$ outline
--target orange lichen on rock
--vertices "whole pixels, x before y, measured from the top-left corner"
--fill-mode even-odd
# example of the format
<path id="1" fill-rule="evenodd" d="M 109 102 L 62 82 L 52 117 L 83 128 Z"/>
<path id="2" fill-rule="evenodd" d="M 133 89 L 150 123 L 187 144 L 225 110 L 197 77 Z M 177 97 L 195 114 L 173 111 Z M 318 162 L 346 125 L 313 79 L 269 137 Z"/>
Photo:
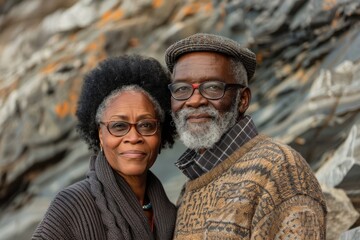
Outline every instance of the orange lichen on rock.
<path id="1" fill-rule="evenodd" d="M 206 12 L 212 12 L 213 10 L 213 5 L 210 1 L 210 3 L 205 4 L 203 8 Z"/>
<path id="2" fill-rule="evenodd" d="M 78 96 L 75 92 L 71 92 L 69 95 L 69 99 L 71 104 L 70 105 L 69 113 L 70 113 L 75 116 L 77 105 Z"/>
<path id="3" fill-rule="evenodd" d="M 305 73 L 304 69 L 300 68 L 299 68 L 292 77 L 296 79 L 304 80 Z"/>
<path id="4" fill-rule="evenodd" d="M 260 52 L 256 54 L 256 60 L 257 64 L 258 64 L 262 63 L 264 58 L 263 53 Z"/>
<path id="5" fill-rule="evenodd" d="M 75 42 L 77 39 L 77 33 L 73 33 L 69 35 L 69 37 L 70 41 Z"/>
<path id="6" fill-rule="evenodd" d="M 69 115 L 70 111 L 70 109 L 69 102 L 67 101 L 63 101 L 65 102 L 60 103 L 55 106 L 55 112 L 58 117 L 63 118 L 68 115 Z"/>
<path id="7" fill-rule="evenodd" d="M 97 26 L 100 27 L 104 26 L 105 25 L 110 22 L 118 21 L 122 19 L 124 15 L 124 13 L 122 9 L 118 8 L 119 9 L 111 10 L 110 10 L 104 13 L 100 19 Z"/>
<path id="8" fill-rule="evenodd" d="M 164 2 L 164 0 L 153 0 L 152 3 L 152 7 L 154 8 L 158 8 L 162 6 Z"/>
<path id="9" fill-rule="evenodd" d="M 71 115 L 75 116 L 77 104 L 78 96 L 76 92 L 75 91 L 71 91 L 67 100 L 65 100 L 55 106 L 55 111 L 56 115 L 60 118 L 63 118 L 67 116 Z"/>
<path id="10" fill-rule="evenodd" d="M 209 1 L 199 1 L 191 3 L 190 3 L 182 7 L 172 19 L 175 22 L 183 21 L 186 17 L 192 16 L 199 13 L 199 12 L 203 12 L 208 14 L 212 12 L 213 11 L 213 7 L 212 3 L 209 3 Z"/>
<path id="11" fill-rule="evenodd" d="M 185 6 L 184 7 L 182 10 L 184 16 L 190 16 L 196 14 L 198 12 L 199 12 L 201 6 L 200 3 L 192 3 L 192 4 Z"/>
<path id="12" fill-rule="evenodd" d="M 342 17 L 340 12 L 338 10 L 335 14 L 335 15 L 331 22 L 331 26 L 332 28 L 336 28 L 339 24 L 340 23 L 342 22 L 341 17 Z"/>
<path id="13" fill-rule="evenodd" d="M 8 98 L 7 97 L 14 91 L 19 88 L 19 83 L 20 79 L 19 77 L 15 77 L 17 78 L 9 84 L 8 84 L 4 87 L 0 88 L 0 101 L 5 101 L 3 100 Z M 0 82 L 4 82 L 5 81 L 1 78 L 0 77 Z"/>
<path id="14" fill-rule="evenodd" d="M 104 34 L 102 34 L 100 35 L 86 46 L 85 48 L 85 52 L 88 53 L 93 52 L 97 52 L 102 51 L 103 47 L 105 43 L 105 39 L 106 39 Z"/>
<path id="15" fill-rule="evenodd" d="M 47 65 L 40 70 L 41 73 L 44 74 L 49 74 L 55 72 L 56 68 L 57 70 L 58 64 L 59 63 L 51 63 Z"/>
<path id="16" fill-rule="evenodd" d="M 129 46 L 135 48 L 133 47 L 137 47 L 140 43 L 139 39 L 134 37 L 130 39 L 129 42 Z"/>
<path id="17" fill-rule="evenodd" d="M 99 48 L 98 43 L 94 42 L 93 42 L 89 44 L 88 44 L 85 49 L 85 52 L 91 52 L 95 51 Z"/>
<path id="18" fill-rule="evenodd" d="M 311 67 L 306 69 L 300 68 L 296 71 L 296 72 L 292 77 L 296 79 L 299 79 L 299 82 L 303 83 L 307 83 L 310 79 L 312 79 L 313 74 L 318 71 L 318 64 L 314 63 Z"/>
<path id="19" fill-rule="evenodd" d="M 85 69 L 87 69 L 89 70 L 95 67 L 96 67 L 96 66 L 100 61 L 104 60 L 107 56 L 104 52 L 100 52 L 97 54 L 89 55 L 87 58 Z"/>

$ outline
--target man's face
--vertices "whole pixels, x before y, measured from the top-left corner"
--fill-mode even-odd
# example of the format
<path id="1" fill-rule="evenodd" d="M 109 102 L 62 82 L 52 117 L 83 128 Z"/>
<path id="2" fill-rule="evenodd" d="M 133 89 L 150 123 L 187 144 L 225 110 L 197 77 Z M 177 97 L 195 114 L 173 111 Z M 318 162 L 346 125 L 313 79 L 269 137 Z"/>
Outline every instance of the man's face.
<path id="1" fill-rule="evenodd" d="M 209 148 L 215 144 L 228 129 L 234 125 L 239 114 L 239 103 L 240 99 L 235 89 L 226 90 L 223 97 L 217 100 L 210 100 L 202 96 L 197 88 L 188 100 L 175 100 L 173 97 L 171 101 L 174 120 L 181 139 L 187 147 L 194 149 L 200 149 Z M 210 52 L 195 52 L 183 55 L 178 60 L 173 71 L 172 82 L 184 82 L 192 84 L 200 84 L 207 81 L 220 81 L 228 84 L 236 82 L 231 70 L 229 59 L 223 55 Z"/>

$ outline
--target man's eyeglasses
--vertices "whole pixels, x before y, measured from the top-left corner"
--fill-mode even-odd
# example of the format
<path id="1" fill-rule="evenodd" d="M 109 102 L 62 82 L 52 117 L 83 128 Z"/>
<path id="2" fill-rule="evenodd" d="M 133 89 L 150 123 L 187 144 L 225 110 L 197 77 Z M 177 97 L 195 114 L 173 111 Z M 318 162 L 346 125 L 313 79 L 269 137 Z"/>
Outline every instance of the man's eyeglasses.
<path id="1" fill-rule="evenodd" d="M 159 123 L 157 119 L 145 119 L 139 121 L 135 123 L 131 123 L 124 121 L 118 121 L 100 122 L 100 124 L 102 124 L 106 126 L 110 134 L 116 137 L 120 137 L 126 135 L 130 130 L 132 126 L 135 126 L 136 131 L 143 136 L 149 136 L 153 135 L 157 132 Z"/>
<path id="2" fill-rule="evenodd" d="M 195 89 L 199 89 L 200 94 L 204 97 L 210 100 L 217 100 L 223 97 L 225 93 L 225 91 L 231 88 L 243 88 L 247 87 L 241 84 L 227 84 L 223 82 L 217 81 L 209 81 L 199 84 L 191 84 L 183 82 L 178 82 L 167 85 L 169 89 L 173 98 L 177 100 L 186 100 L 190 98 L 193 94 L 195 90 Z"/>

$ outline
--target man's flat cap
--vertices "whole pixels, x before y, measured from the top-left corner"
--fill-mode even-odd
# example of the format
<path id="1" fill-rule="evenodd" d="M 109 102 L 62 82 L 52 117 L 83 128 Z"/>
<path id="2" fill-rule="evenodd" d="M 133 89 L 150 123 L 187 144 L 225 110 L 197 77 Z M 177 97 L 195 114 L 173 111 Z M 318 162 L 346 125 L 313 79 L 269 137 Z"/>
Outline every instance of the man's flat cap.
<path id="1" fill-rule="evenodd" d="M 241 47 L 239 43 L 231 39 L 222 36 L 210 34 L 202 33 L 198 33 L 176 42 L 167 49 L 165 53 L 165 58 L 166 64 L 171 73 L 179 57 L 184 54 L 194 52 L 214 52 L 226 55 L 239 60 L 242 62 L 246 70 L 248 78 L 248 81 L 250 81 L 254 74 L 256 66 L 256 57 L 254 53 L 247 48 Z"/>

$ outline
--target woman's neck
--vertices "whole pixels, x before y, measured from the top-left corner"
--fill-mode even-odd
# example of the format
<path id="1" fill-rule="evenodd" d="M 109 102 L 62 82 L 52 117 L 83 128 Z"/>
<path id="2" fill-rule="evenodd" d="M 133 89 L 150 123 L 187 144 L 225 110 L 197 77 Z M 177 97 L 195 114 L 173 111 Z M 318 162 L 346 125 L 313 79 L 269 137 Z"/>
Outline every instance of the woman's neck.
<path id="1" fill-rule="evenodd" d="M 134 193 L 140 204 L 143 205 L 147 203 L 145 198 L 146 192 L 146 175 L 144 176 L 122 176 L 127 183 L 130 187 Z"/>

